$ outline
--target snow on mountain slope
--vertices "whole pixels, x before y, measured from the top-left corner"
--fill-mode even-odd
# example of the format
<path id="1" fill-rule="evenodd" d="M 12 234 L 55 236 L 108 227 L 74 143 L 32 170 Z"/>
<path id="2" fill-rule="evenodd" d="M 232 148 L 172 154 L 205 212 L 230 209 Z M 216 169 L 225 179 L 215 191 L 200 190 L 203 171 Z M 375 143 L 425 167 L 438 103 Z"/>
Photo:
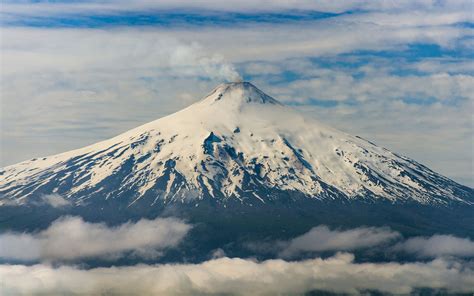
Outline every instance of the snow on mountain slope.
<path id="1" fill-rule="evenodd" d="M 278 102 L 247 82 L 222 84 L 202 100 L 178 112 L 131 130 L 113 138 L 84 148 L 52 156 L 30 160 L 6 167 L 0 172 L 0 193 L 4 202 L 23 204 L 36 196 L 56 193 L 79 204 L 90 203 L 97 199 L 122 199 L 129 205 L 146 200 L 153 204 L 159 203 L 197 201 L 207 197 L 224 202 L 230 199 L 252 204 L 263 203 L 277 199 L 282 195 L 321 199 L 355 199 L 386 200 L 394 202 L 412 201 L 423 203 L 473 202 L 473 190 L 458 184 L 409 159 L 395 154 L 358 137 L 352 136 L 322 124 Z"/>

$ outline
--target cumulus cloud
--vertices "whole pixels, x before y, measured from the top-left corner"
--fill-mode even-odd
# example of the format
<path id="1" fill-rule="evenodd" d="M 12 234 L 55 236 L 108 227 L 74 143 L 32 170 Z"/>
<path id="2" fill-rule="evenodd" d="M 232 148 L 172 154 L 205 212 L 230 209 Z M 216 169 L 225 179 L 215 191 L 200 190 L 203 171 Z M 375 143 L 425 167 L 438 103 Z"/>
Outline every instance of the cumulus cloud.
<path id="1" fill-rule="evenodd" d="M 399 233 L 386 228 L 364 227 L 357 228 L 346 230 L 332 230 L 323 225 L 315 227 L 306 233 L 293 239 L 286 243 L 284 248 L 280 253 L 281 256 L 288 257 L 304 252 L 311 252 L 353 250 L 375 246 L 392 241 L 400 237 Z"/>
<path id="2" fill-rule="evenodd" d="M 33 234 L 9 232 L 0 234 L 0 258 L 7 260 L 32 261 L 63 261 L 99 257 L 105 259 L 119 257 L 130 251 L 134 256 L 147 257 L 158 257 L 164 249 L 177 245 L 190 230 L 191 226 L 177 219 L 169 218 L 150 220 L 142 219 L 134 223 L 130 222 L 116 226 L 110 227 L 103 223 L 88 223 L 77 217 L 64 217 L 55 221 L 46 229 L 38 233 Z"/>
<path id="3" fill-rule="evenodd" d="M 271 260 L 260 262 L 236 258 L 221 258 L 194 264 L 141 265 L 125 267 L 97 268 L 87 270 L 66 266 L 54 268 L 48 265 L 25 266 L 21 265 L 0 265 L 0 292 L 6 295 L 65 294 L 75 294 L 94 295 L 98 294 L 145 295 L 219 294 L 250 295 L 300 294 L 314 290 L 321 290 L 342 293 L 357 294 L 367 290 L 376 290 L 389 293 L 408 294 L 416 288 L 444 289 L 448 292 L 471 292 L 474 288 L 474 271 L 461 263 L 438 260 L 425 263 L 354 263 L 354 256 L 350 254 L 339 254 L 326 260 L 319 258 L 297 262 L 289 262 L 282 260 Z"/>
<path id="4" fill-rule="evenodd" d="M 393 250 L 400 251 L 414 254 L 420 257 L 431 258 L 442 256 L 474 257 L 474 242 L 467 238 L 461 238 L 450 235 L 434 235 L 430 237 L 417 237 L 411 238 L 394 246 Z"/>

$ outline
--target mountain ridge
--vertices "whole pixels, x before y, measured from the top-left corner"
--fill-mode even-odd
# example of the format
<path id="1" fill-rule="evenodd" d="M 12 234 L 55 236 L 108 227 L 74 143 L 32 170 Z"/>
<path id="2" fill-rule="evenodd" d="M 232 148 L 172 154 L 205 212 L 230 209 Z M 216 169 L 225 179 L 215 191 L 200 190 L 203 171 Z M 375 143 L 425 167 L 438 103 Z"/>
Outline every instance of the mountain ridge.
<path id="1" fill-rule="evenodd" d="M 263 92 L 249 82 L 220 84 L 207 96 L 186 108 L 96 144 L 56 155 L 27 161 L 3 168 L 0 178 L 0 202 L 23 204 L 44 194 L 58 194 L 78 205 L 93 203 L 98 199 L 120 199 L 129 206 L 145 200 L 151 205 L 174 202 L 196 203 L 207 198 L 225 203 L 231 200 L 246 204 L 263 204 L 277 200 L 282 196 L 301 196 L 312 199 L 378 200 L 394 202 L 414 202 L 424 204 L 474 203 L 473 190 L 432 171 L 417 162 L 389 151 L 359 137 L 352 136 L 327 126 L 288 107 Z"/>

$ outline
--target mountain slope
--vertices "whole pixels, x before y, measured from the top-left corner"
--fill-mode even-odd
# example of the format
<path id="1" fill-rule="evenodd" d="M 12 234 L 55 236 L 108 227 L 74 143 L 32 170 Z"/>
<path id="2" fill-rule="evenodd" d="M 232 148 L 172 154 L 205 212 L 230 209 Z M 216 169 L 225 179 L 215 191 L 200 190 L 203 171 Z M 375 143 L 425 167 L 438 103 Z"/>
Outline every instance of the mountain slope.
<path id="1" fill-rule="evenodd" d="M 293 198 L 360 200 L 400 202 L 413 202 L 425 204 L 474 203 L 473 190 L 438 174 L 410 159 L 395 154 L 358 137 L 352 136 L 322 124 L 297 112 L 265 94 L 249 82 L 221 84 L 202 100 L 176 113 L 141 126 L 108 140 L 83 148 L 53 156 L 30 160 L 3 168 L 0 177 L 1 204 L 13 203 L 24 204 L 45 194 L 58 194 L 79 204 L 90 204 L 97 200 L 117 199 L 131 206 L 138 203 L 160 204 L 174 202 L 197 202 L 206 198 L 224 203 L 231 200 L 247 204 L 258 204 L 272 202 L 285 196 Z"/>

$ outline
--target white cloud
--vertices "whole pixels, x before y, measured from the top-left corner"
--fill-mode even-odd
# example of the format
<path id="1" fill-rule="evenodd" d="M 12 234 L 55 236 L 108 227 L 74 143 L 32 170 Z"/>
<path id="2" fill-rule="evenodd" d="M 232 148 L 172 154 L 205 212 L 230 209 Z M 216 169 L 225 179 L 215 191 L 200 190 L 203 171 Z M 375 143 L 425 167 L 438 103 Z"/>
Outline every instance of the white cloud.
<path id="1" fill-rule="evenodd" d="M 407 10 L 402 12 L 398 11 L 361 13 L 344 16 L 342 19 L 346 18 L 352 21 L 372 23 L 383 26 L 396 27 L 430 26 L 440 26 L 449 25 L 472 21 L 472 16 L 469 10 L 464 10 L 460 9 L 456 10 L 446 10 L 442 9 L 432 10 L 418 10 L 411 11 Z"/>
<path id="2" fill-rule="evenodd" d="M 443 256 L 474 257 L 474 242 L 467 238 L 461 238 L 450 235 L 434 235 L 430 237 L 417 237 L 411 238 L 394 246 L 394 250 L 401 251 L 414 254 L 420 257 L 424 257 L 433 258 Z"/>
<path id="3" fill-rule="evenodd" d="M 0 234 L 0 258 L 5 259 L 10 259 L 23 261 L 37 261 L 40 257 L 40 251 L 41 247 L 38 239 L 30 234 L 22 233 L 10 233 L 6 233 Z"/>
<path id="4" fill-rule="evenodd" d="M 59 195 L 57 194 L 46 194 L 48 195 L 43 195 L 41 198 L 42 202 L 54 208 L 59 208 L 69 206 L 71 205 L 71 202 L 65 199 Z"/>
<path id="5" fill-rule="evenodd" d="M 364 227 L 357 228 L 346 230 L 331 230 L 326 226 L 316 226 L 306 233 L 293 239 L 286 243 L 284 248 L 280 253 L 281 256 L 288 257 L 304 252 L 318 252 L 322 251 L 353 250 L 370 247 L 390 242 L 400 237 L 399 233 L 386 228 Z"/>
<path id="6" fill-rule="evenodd" d="M 431 73 L 441 73 L 445 72 L 452 73 L 474 73 L 474 61 L 470 59 L 461 59 L 463 58 L 455 59 L 447 59 L 440 58 L 438 59 L 428 59 L 418 62 L 414 63 L 410 65 L 412 68 L 422 72 Z"/>
<path id="7" fill-rule="evenodd" d="M 366 101 L 371 100 L 395 100 L 425 98 L 434 98 L 438 100 L 446 100 L 459 99 L 474 100 L 474 76 L 460 74 L 452 75 L 445 73 L 440 73 L 422 76 L 414 75 L 403 76 L 391 75 L 377 71 L 368 75 L 363 78 L 357 79 L 352 76 L 341 71 L 334 71 L 328 75 L 322 75 L 316 78 L 298 80 L 288 85 L 285 91 L 288 93 L 294 92 L 299 93 L 299 100 L 310 99 L 335 100 L 339 101 L 352 100 Z"/>
<path id="8" fill-rule="evenodd" d="M 170 247 L 176 246 L 188 232 L 191 226 L 177 219 L 169 218 L 150 220 L 142 219 L 134 223 L 130 222 L 113 227 L 109 227 L 102 223 L 88 223 L 77 217 L 65 217 L 55 221 L 46 229 L 36 234 L 16 233 L 6 233 L 0 234 L 0 257 L 7 260 L 44 261 L 51 261 L 74 260 L 84 258 L 100 257 L 104 259 L 120 257 L 127 252 L 132 252 L 137 256 L 143 257 L 158 256 L 160 252 Z"/>
<path id="9" fill-rule="evenodd" d="M 376 290 L 389 293 L 408 294 L 416 288 L 423 287 L 435 289 L 444 289 L 448 292 L 471 292 L 474 288 L 474 271 L 460 263 L 437 260 L 425 263 L 353 263 L 354 256 L 350 254 L 339 254 L 327 259 L 314 259 L 297 262 L 289 262 L 281 260 L 271 260 L 260 262 L 236 258 L 220 258 L 197 264 L 142 265 L 124 267 L 97 268 L 86 270 L 65 266 L 55 268 L 48 265 L 25 266 L 21 265 L 0 265 L 0 292 L 5 295 L 68 294 L 151 295 L 217 294 L 252 295 L 300 294 L 313 290 L 322 290 L 340 293 L 359 294 L 366 290 Z"/>

